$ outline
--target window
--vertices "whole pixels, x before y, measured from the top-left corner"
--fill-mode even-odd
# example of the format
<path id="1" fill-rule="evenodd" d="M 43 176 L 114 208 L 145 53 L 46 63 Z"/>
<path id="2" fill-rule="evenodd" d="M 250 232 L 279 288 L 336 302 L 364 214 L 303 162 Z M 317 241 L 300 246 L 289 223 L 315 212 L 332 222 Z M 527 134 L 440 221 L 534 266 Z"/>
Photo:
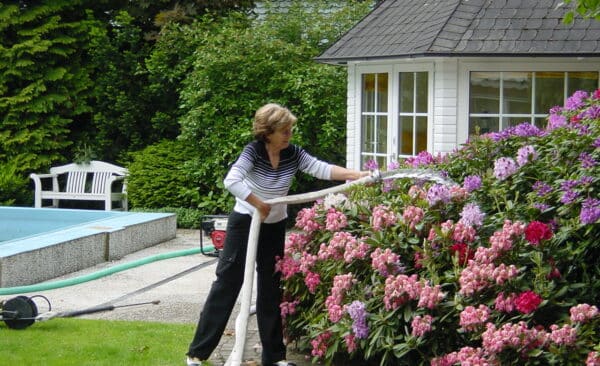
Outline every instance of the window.
<path id="1" fill-rule="evenodd" d="M 373 160 L 377 162 L 380 167 L 385 166 L 387 153 L 388 107 L 388 73 L 371 73 L 362 75 L 361 128 L 361 166 L 364 166 L 365 162 L 369 160 Z"/>
<path id="2" fill-rule="evenodd" d="M 407 157 L 417 155 L 420 151 L 427 150 L 428 142 L 429 102 L 429 72 L 425 71 L 392 72 L 391 67 L 389 72 L 361 73 L 360 136 L 360 160 L 361 168 L 368 160 L 375 160 L 380 167 L 385 168 L 391 160 L 396 160 L 400 157 Z"/>
<path id="3" fill-rule="evenodd" d="M 513 72 L 473 71 L 470 73 L 469 122 L 469 134 L 476 134 L 494 132 L 525 122 L 531 123 L 539 127 L 544 127 L 549 110 L 554 106 L 563 105 L 566 98 L 578 90 L 594 90 L 598 85 L 598 72 L 561 72 L 555 71 L 531 72 Z"/>
<path id="4" fill-rule="evenodd" d="M 417 155 L 420 151 L 427 150 L 428 97 L 428 76 L 427 72 L 401 72 L 399 75 L 399 109 L 398 130 L 399 139 L 397 156 L 412 156 Z"/>

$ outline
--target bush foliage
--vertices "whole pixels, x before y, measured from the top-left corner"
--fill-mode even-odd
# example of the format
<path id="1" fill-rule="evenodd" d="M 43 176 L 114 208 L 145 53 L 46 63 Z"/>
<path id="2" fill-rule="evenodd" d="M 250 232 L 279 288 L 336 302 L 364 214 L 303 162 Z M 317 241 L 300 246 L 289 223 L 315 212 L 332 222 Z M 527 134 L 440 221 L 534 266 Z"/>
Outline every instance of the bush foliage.
<path id="1" fill-rule="evenodd" d="M 476 137 L 457 151 L 444 157 L 423 153 L 402 163 L 401 167 L 430 169 L 440 172 L 451 183 L 443 184 L 424 180 L 388 179 L 380 183 L 354 188 L 345 195 L 330 196 L 300 211 L 296 219 L 296 231 L 289 236 L 284 256 L 277 264 L 284 278 L 285 300 L 281 308 L 289 338 L 311 353 L 314 362 L 366 365 L 598 365 L 600 361 L 599 325 L 600 270 L 598 266 L 600 227 L 600 94 L 599 90 L 592 93 L 576 92 L 562 108 L 553 107 L 544 130 L 525 123 L 497 133 Z"/>
<path id="2" fill-rule="evenodd" d="M 186 161 L 193 157 L 193 149 L 180 141 L 165 140 L 158 144 L 150 146 L 139 152 L 131 153 L 132 162 L 128 166 L 129 172 L 128 181 L 128 199 L 132 208 L 193 207 L 197 205 L 198 191 L 192 188 L 197 185 L 191 177 L 187 175 L 183 168 Z"/>

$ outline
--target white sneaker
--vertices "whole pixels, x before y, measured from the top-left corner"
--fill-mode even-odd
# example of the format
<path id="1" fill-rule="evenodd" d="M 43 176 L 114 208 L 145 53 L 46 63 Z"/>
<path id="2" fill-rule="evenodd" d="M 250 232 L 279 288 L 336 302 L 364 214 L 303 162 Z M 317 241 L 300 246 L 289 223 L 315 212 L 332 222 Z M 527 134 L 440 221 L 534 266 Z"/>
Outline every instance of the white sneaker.
<path id="1" fill-rule="evenodd" d="M 188 356 L 186 360 L 187 366 L 211 366 L 212 364 L 210 362 L 201 360 L 197 358 Z"/>
<path id="2" fill-rule="evenodd" d="M 282 360 L 273 364 L 273 366 L 296 366 L 296 364 L 294 363 L 283 360 Z"/>

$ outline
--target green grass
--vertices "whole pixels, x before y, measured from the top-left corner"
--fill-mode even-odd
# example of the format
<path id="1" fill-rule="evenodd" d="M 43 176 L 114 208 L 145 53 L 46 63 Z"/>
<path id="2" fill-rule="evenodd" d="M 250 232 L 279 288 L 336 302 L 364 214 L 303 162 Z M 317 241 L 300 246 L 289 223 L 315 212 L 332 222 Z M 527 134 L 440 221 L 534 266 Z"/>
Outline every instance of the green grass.
<path id="1" fill-rule="evenodd" d="M 146 322 L 114 321 L 64 318 L 57 318 L 44 322 L 37 322 L 23 330 L 9 329 L 4 323 L 0 323 L 0 365 L 77 365 L 94 366 L 105 365 L 109 366 L 125 365 L 129 366 L 142 365 L 164 366 L 185 364 L 185 353 L 194 331 L 195 324 L 173 324 Z"/>

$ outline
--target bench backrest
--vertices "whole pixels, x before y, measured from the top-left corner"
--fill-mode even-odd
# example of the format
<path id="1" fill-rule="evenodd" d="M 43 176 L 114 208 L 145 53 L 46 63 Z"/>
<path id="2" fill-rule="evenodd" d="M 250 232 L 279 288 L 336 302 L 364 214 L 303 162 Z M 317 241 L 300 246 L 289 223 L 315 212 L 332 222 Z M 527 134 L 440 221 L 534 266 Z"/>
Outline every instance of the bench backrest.
<path id="1" fill-rule="evenodd" d="M 54 174 L 67 174 L 67 178 L 65 187 L 65 191 L 71 193 L 88 193 L 87 186 L 88 175 L 92 176 L 91 186 L 89 188 L 89 193 L 98 194 L 104 193 L 107 181 L 114 175 L 121 176 L 127 175 L 127 169 L 109 163 L 98 161 L 92 161 L 87 164 L 78 164 L 74 163 L 51 168 L 50 172 Z"/>

